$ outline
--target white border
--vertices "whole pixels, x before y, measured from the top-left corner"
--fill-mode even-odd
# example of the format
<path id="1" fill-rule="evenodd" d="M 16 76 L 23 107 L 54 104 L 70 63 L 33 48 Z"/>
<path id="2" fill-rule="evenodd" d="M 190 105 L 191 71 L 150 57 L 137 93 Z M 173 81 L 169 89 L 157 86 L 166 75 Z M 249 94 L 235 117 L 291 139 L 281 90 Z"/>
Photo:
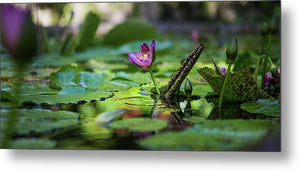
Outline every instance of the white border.
<path id="1" fill-rule="evenodd" d="M 300 157 L 299 148 L 300 144 L 299 137 L 300 114 L 299 109 L 299 92 L 300 88 L 299 83 L 300 61 L 299 34 L 300 30 L 299 19 L 299 4 L 297 0 L 282 0 L 281 4 L 282 6 L 282 67 L 281 71 L 282 75 L 282 153 L 242 152 L 173 152 L 117 151 L 80 151 L 76 150 L 72 151 L 62 150 L 63 151 L 53 150 L 0 150 L 0 169 L 4 171 L 32 171 L 36 170 L 43 171 L 51 171 L 70 170 L 74 171 L 93 170 L 116 170 L 120 171 L 129 170 L 173 170 L 221 170 L 240 171 L 273 170 L 271 171 L 283 170 L 287 171 L 292 170 L 298 170 L 300 167 L 299 161 Z M 7 0 L 1 0 L 1 3 L 13 1 Z M 15 0 L 12 2 L 25 2 Z M 26 2 L 37 2 L 31 0 Z M 60 2 L 69 2 L 67 1 L 57 1 Z M 74 1 L 78 3 L 83 1 Z M 46 2 L 42 0 L 38 2 Z"/>

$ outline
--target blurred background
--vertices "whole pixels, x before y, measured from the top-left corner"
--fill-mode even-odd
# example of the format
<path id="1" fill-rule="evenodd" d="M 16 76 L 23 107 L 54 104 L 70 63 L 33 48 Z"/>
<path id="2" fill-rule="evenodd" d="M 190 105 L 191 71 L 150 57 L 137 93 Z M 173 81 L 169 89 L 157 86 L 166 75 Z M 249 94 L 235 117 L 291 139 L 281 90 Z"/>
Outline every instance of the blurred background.
<path id="1" fill-rule="evenodd" d="M 280 1 L 250 2 L 242 1 L 240 2 L 150 2 L 128 3 L 68 3 L 50 4 L 44 3 L 40 4 L 36 4 L 38 9 L 38 16 L 41 24 L 47 27 L 66 26 L 71 14 L 73 13 L 73 18 L 70 24 L 71 27 L 78 28 L 89 11 L 96 13 L 101 19 L 101 23 L 98 29 L 97 34 L 101 35 L 105 34 L 116 25 L 129 19 L 138 18 L 144 19 L 156 27 L 159 32 L 189 32 L 193 29 L 196 29 L 200 32 L 223 32 L 227 33 L 246 32 L 259 32 L 261 22 L 270 19 L 275 14 L 280 14 Z M 34 17 L 36 18 L 36 12 L 33 13 Z"/>

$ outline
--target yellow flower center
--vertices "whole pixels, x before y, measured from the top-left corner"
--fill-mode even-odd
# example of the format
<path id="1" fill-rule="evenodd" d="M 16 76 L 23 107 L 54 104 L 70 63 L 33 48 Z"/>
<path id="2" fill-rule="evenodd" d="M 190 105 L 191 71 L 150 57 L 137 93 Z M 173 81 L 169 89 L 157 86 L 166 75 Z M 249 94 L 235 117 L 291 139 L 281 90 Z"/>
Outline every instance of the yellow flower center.
<path id="1" fill-rule="evenodd" d="M 146 60 L 148 56 L 148 53 L 143 54 L 141 55 L 141 59 Z"/>

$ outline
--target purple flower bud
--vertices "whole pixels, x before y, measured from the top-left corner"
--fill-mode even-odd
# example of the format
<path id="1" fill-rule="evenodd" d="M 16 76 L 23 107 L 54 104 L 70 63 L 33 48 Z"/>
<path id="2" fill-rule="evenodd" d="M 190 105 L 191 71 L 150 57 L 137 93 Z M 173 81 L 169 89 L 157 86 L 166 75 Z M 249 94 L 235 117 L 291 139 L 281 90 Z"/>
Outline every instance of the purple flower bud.
<path id="1" fill-rule="evenodd" d="M 26 10 L 22 9 L 10 4 L 2 4 L 1 7 L 1 31 L 2 41 L 8 52 L 12 55 L 15 62 L 22 65 L 27 62 L 31 60 L 32 57 L 36 55 L 38 47 L 37 36 L 35 28 L 31 18 L 31 14 L 30 10 L 26 9 Z"/>
<path id="2" fill-rule="evenodd" d="M 270 84 L 270 80 L 274 79 L 273 78 L 272 73 L 271 72 L 267 72 L 265 76 L 265 86 L 268 86 Z"/>
<path id="3" fill-rule="evenodd" d="M 226 68 L 221 68 L 220 70 L 222 75 L 225 75 L 226 73 Z"/>
<path id="4" fill-rule="evenodd" d="M 191 34 L 192 42 L 196 44 L 197 42 L 198 44 L 198 40 L 199 36 L 197 30 L 192 30 Z"/>
<path id="5" fill-rule="evenodd" d="M 225 75 L 226 73 L 226 68 L 221 68 L 220 71 L 222 75 Z M 216 68 L 215 67 L 214 72 L 216 72 Z"/>
<path id="6" fill-rule="evenodd" d="M 143 43 L 143 45 L 141 45 L 141 48 L 140 53 L 136 52 L 130 53 L 128 54 L 130 58 L 128 60 L 132 63 L 137 64 L 135 65 L 143 67 L 143 70 L 145 70 L 152 65 L 152 64 L 155 60 L 156 55 L 155 54 L 155 47 L 156 45 L 155 40 L 153 40 L 150 48 L 147 43 Z"/>

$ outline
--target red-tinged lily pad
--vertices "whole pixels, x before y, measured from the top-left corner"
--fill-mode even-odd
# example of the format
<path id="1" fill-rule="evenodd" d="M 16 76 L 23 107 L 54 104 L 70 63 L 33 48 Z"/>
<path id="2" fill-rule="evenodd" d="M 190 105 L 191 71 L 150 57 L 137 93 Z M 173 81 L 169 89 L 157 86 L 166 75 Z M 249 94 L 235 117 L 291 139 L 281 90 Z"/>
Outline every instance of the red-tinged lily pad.
<path id="1" fill-rule="evenodd" d="M 261 89 L 256 83 L 248 69 L 244 69 L 237 72 L 231 74 L 229 78 L 228 83 L 225 87 L 224 100 L 229 102 L 234 101 L 249 101 L 259 99 L 264 99 L 268 98 L 268 94 Z M 225 79 L 225 75 L 217 75 L 211 68 L 205 67 L 197 70 L 200 74 L 210 85 L 216 92 L 220 93 Z"/>

